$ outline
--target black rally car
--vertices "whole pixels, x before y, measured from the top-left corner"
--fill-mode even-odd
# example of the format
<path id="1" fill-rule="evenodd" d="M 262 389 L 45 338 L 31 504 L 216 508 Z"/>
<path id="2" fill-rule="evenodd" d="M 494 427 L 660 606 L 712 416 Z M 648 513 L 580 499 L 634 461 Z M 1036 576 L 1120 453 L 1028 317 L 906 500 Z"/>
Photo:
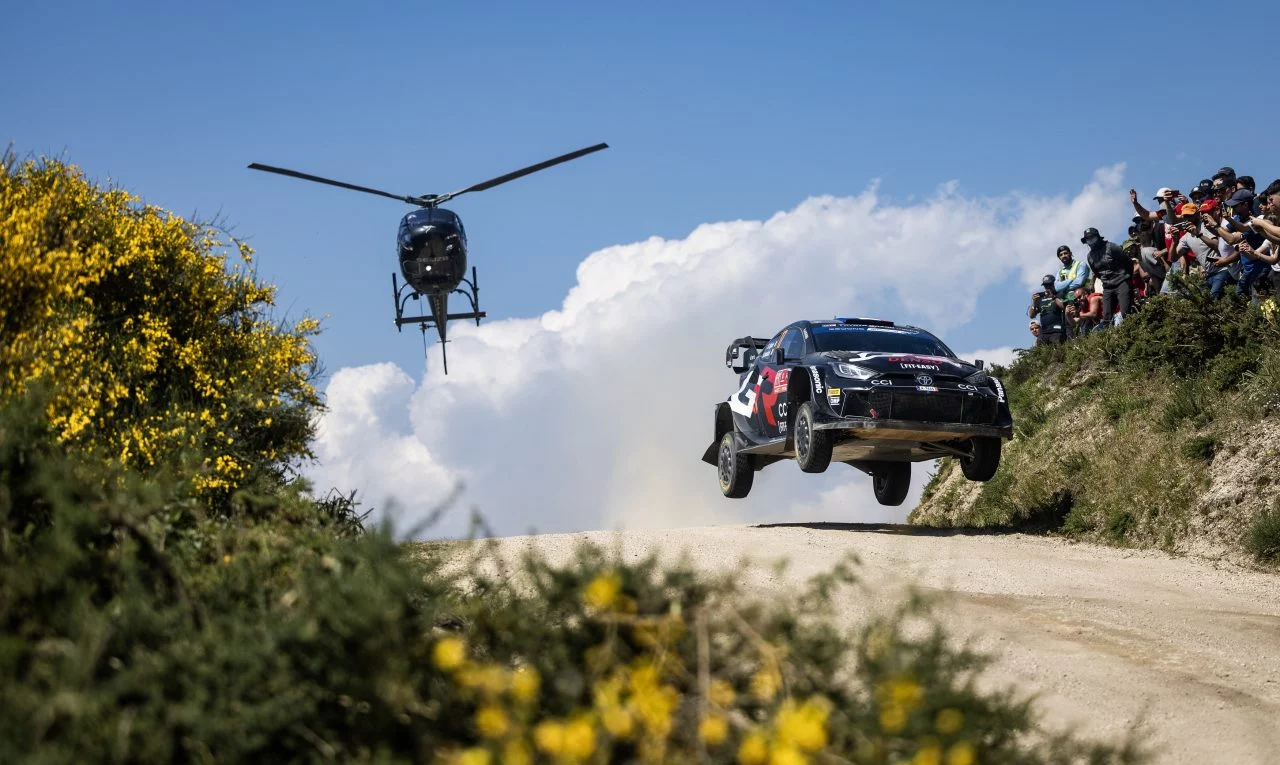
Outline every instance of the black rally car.
<path id="1" fill-rule="evenodd" d="M 984 371 L 982 362 L 962 362 L 938 337 L 918 328 L 878 319 L 840 318 L 792 322 L 771 339 L 745 337 L 734 341 L 726 350 L 726 365 L 740 375 L 738 390 L 715 407 L 714 439 L 701 459 L 717 467 L 722 494 L 733 499 L 747 496 L 755 473 L 776 461 L 794 458 L 804 472 L 821 473 L 835 460 L 871 474 L 876 500 L 885 505 L 901 505 L 910 487 L 911 463 L 955 456 L 968 480 L 987 481 L 997 472 L 1003 440 L 1012 438 L 1012 418 L 1002 383 Z"/>

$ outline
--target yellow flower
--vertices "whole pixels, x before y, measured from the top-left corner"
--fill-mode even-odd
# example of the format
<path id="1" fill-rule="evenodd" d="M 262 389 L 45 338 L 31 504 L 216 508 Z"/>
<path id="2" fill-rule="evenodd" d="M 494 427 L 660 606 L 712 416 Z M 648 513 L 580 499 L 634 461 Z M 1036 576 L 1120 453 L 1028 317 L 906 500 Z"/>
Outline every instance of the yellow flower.
<path id="1" fill-rule="evenodd" d="M 769 760 L 769 765 L 805 765 L 808 761 L 807 757 L 792 747 L 783 746 L 773 750 Z"/>
<path id="2" fill-rule="evenodd" d="M 976 760 L 976 756 L 973 745 L 966 741 L 961 741 L 953 745 L 948 751 L 946 761 L 947 765 L 972 765 Z"/>
<path id="3" fill-rule="evenodd" d="M 482 707 L 476 712 L 475 721 L 480 734 L 487 738 L 500 738 L 509 730 L 509 723 L 506 713 L 499 707 L 492 705 L 487 705 Z"/>
<path id="4" fill-rule="evenodd" d="M 532 754 L 527 746 L 522 740 L 514 739 L 505 744 L 503 748 L 503 765 L 529 765 L 532 761 Z"/>
<path id="5" fill-rule="evenodd" d="M 556 755 L 560 754 L 565 748 L 565 726 L 561 723 L 554 721 L 544 721 L 536 726 L 533 733 L 535 746 L 539 749 L 549 754 Z"/>
<path id="6" fill-rule="evenodd" d="M 472 748 L 462 751 L 455 760 L 456 765 L 488 765 L 491 761 L 491 756 L 488 750 L 481 748 Z"/>
<path id="7" fill-rule="evenodd" d="M 711 702 L 722 707 L 728 707 L 732 705 L 736 697 L 733 687 L 728 683 L 719 679 L 715 679 L 711 681 L 709 689 L 709 698 Z"/>
<path id="8" fill-rule="evenodd" d="M 515 670 L 512 678 L 511 687 L 512 695 L 518 700 L 527 702 L 536 697 L 540 686 L 540 675 L 535 667 L 524 665 Z"/>
<path id="9" fill-rule="evenodd" d="M 625 708 L 618 706 L 609 706 L 602 711 L 601 720 L 604 727 L 612 736 L 622 739 L 630 738 L 634 725 L 633 717 Z"/>
<path id="10" fill-rule="evenodd" d="M 737 758 L 740 765 L 764 765 L 769 753 L 767 741 L 763 733 L 754 730 L 743 740 L 739 747 Z"/>
<path id="11" fill-rule="evenodd" d="M 931 743 L 919 749 L 911 761 L 911 765 L 942 765 L 942 750 L 935 744 Z"/>
<path id="12" fill-rule="evenodd" d="M 922 689 L 918 684 L 909 679 L 897 679 L 887 683 L 887 695 L 893 704 L 909 709 L 919 702 L 922 697 Z"/>
<path id="13" fill-rule="evenodd" d="M 464 643 L 456 638 L 445 638 L 437 643 L 433 650 L 433 659 L 436 666 L 447 671 L 455 668 L 461 665 L 465 658 L 466 652 Z"/>
<path id="14" fill-rule="evenodd" d="M 704 718 L 699 725 L 699 735 L 702 740 L 708 744 L 715 746 L 723 742 L 727 736 L 728 732 L 728 727 L 726 719 L 722 716 L 717 715 L 713 715 Z"/>
<path id="15" fill-rule="evenodd" d="M 223 558 L 222 560 L 224 564 L 229 564 L 232 560 L 232 556 L 229 554 L 224 554 Z"/>
<path id="16" fill-rule="evenodd" d="M 588 584 L 584 593 L 584 601 L 594 609 L 604 610 L 614 603 L 621 588 L 620 578 L 614 573 L 600 574 Z"/>
<path id="17" fill-rule="evenodd" d="M 948 708 L 940 711 L 937 716 L 936 723 L 937 730 L 944 735 L 950 735 L 962 730 L 964 723 L 964 716 L 959 710 Z"/>
<path id="18" fill-rule="evenodd" d="M 776 695 L 781 683 L 781 679 L 777 671 L 771 668 L 766 668 L 758 671 L 751 679 L 751 691 L 761 701 L 769 701 Z"/>
<path id="19" fill-rule="evenodd" d="M 778 714 L 776 725 L 778 738 L 781 743 L 795 746 L 807 751 L 817 751 L 826 745 L 827 738 L 824 726 L 827 715 L 826 708 L 814 700 L 807 701 L 798 707 L 793 700 L 784 702 Z"/>
<path id="20" fill-rule="evenodd" d="M 496 696 L 506 690 L 508 683 L 508 672 L 501 667 L 494 665 L 482 665 L 467 663 L 459 668 L 455 675 L 457 683 L 467 689 L 480 690 L 485 693 Z"/>
<path id="21" fill-rule="evenodd" d="M 595 749 L 595 733 L 593 727 L 589 721 L 580 717 L 570 722 L 565 728 L 564 737 L 564 754 L 573 759 L 587 759 Z"/>
<path id="22" fill-rule="evenodd" d="M 895 706 L 891 706 L 882 709 L 879 715 L 879 721 L 881 726 L 884 731 L 891 734 L 895 734 L 899 732 L 905 727 L 907 718 L 905 711 L 901 707 Z"/>

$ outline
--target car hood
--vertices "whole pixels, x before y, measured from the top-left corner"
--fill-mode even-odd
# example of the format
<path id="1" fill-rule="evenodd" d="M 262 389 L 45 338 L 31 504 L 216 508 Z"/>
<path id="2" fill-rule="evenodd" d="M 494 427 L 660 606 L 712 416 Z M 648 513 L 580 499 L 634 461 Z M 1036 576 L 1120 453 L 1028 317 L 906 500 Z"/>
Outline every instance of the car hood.
<path id="1" fill-rule="evenodd" d="M 815 354 L 816 360 L 831 362 L 848 362 L 883 374 L 924 373 L 944 376 L 967 377 L 981 370 L 974 365 L 954 358 L 941 356 L 893 353 L 844 351 L 834 351 Z"/>

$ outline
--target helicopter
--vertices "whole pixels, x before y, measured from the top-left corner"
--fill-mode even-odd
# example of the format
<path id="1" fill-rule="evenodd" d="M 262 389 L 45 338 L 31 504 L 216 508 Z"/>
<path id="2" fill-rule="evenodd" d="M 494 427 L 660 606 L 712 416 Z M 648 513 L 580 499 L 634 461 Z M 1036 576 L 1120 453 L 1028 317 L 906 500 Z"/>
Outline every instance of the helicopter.
<path id="1" fill-rule="evenodd" d="M 461 219 L 456 213 L 439 206 L 463 194 L 486 190 L 535 172 L 608 148 L 608 143 L 599 143 L 446 194 L 402 195 L 254 162 L 248 165 L 249 169 L 260 170 L 396 199 L 420 207 L 402 216 L 397 235 L 397 247 L 400 270 L 404 284 L 392 273 L 396 331 L 409 324 L 418 324 L 425 338 L 427 329 L 435 325 L 441 342 L 444 371 L 448 375 L 446 343 L 447 323 L 451 320 L 475 319 L 477 327 L 486 315 L 479 307 L 477 274 L 473 264 L 470 279 L 464 277 L 467 267 L 467 235 Z M 471 312 L 448 313 L 448 299 L 455 292 L 469 299 Z M 430 314 L 405 317 L 405 309 L 410 299 L 417 301 L 425 297 Z M 469 292 L 459 288 L 466 283 Z"/>

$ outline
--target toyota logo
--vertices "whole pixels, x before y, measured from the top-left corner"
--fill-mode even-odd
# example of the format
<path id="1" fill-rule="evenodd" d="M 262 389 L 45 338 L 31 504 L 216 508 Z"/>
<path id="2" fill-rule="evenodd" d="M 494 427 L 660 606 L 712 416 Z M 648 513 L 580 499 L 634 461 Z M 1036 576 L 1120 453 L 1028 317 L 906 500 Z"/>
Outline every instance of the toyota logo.
<path id="1" fill-rule="evenodd" d="M 924 386 L 931 386 L 933 383 L 933 379 L 930 375 L 924 374 L 916 375 L 916 379 L 919 385 Z"/>

